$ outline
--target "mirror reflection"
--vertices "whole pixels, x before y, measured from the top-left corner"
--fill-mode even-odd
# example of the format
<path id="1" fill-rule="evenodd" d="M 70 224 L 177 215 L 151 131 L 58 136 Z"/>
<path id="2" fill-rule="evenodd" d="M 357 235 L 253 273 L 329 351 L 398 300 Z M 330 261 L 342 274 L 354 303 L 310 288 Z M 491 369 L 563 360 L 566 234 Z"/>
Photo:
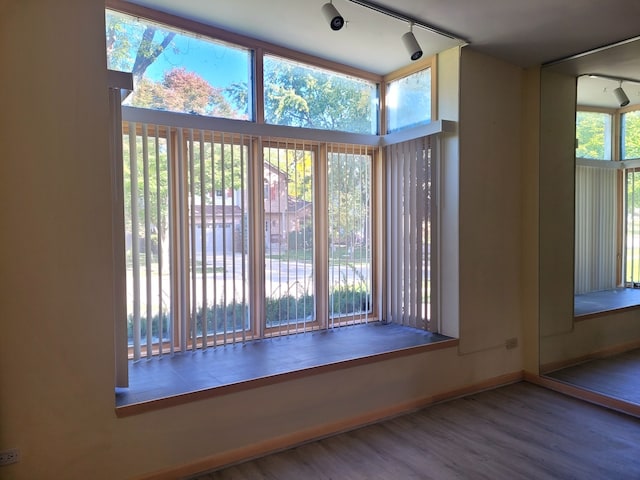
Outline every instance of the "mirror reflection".
<path id="1" fill-rule="evenodd" d="M 636 39 L 544 66 L 541 74 L 540 209 L 540 372 L 548 378 L 620 401 L 640 406 L 640 260 L 640 40 Z"/>

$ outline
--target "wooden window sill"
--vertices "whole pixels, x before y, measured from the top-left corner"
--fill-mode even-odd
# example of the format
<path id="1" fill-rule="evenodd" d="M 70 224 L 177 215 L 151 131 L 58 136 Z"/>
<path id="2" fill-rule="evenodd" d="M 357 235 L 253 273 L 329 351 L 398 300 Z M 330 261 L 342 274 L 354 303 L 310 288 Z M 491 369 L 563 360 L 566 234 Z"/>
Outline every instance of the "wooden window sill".
<path id="1" fill-rule="evenodd" d="M 116 388 L 116 415 L 123 417 L 221 395 L 307 376 L 427 351 L 458 346 L 458 340 L 448 337 L 402 326 L 375 322 L 367 325 L 358 325 L 331 330 L 279 337 L 168 356 L 129 362 L 130 388 Z"/>
<path id="2" fill-rule="evenodd" d="M 622 311 L 640 308 L 640 289 L 628 288 L 619 288 L 609 290 L 587 293 L 574 296 L 574 317 L 575 321 L 580 321 Z"/>

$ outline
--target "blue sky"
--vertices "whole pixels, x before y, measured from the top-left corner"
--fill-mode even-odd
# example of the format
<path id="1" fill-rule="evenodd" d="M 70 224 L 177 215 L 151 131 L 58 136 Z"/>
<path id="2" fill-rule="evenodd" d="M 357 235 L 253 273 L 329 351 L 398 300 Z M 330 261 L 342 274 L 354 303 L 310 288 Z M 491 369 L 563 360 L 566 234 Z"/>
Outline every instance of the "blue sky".
<path id="1" fill-rule="evenodd" d="M 187 70 L 197 73 L 215 87 L 226 87 L 236 82 L 243 82 L 250 85 L 250 79 L 251 59 L 249 51 L 227 46 L 222 43 L 178 32 L 170 45 L 145 72 L 145 76 L 154 81 L 161 81 L 165 72 L 177 67 L 183 67 Z M 124 35 L 132 42 L 130 51 L 125 54 L 128 56 L 129 72 L 132 67 L 144 28 L 150 24 L 128 15 L 106 10 L 107 33 L 111 24 L 118 24 L 117 33 L 118 37 Z M 168 30 L 164 27 L 159 26 L 154 38 L 155 42 L 161 42 Z"/>
<path id="2" fill-rule="evenodd" d="M 249 73 L 251 68 L 250 53 L 241 49 L 231 48 L 225 45 L 181 34 L 177 34 L 172 43 L 147 70 L 146 76 L 155 81 L 162 80 L 163 73 L 175 67 L 184 67 L 186 70 L 196 72 L 212 85 L 218 87 L 225 87 L 236 82 L 250 83 Z"/>

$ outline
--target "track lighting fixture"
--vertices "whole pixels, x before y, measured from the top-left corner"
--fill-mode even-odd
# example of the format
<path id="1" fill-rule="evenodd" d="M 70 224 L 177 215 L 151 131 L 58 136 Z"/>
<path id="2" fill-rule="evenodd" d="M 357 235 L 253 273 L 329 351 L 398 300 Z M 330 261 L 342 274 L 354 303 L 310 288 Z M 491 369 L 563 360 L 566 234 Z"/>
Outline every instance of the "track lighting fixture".
<path id="1" fill-rule="evenodd" d="M 322 12 L 326 19 L 329 23 L 331 29 L 335 31 L 339 30 L 343 27 L 345 23 L 344 18 L 340 14 L 336 8 L 332 3 L 332 0 L 322 6 Z"/>
<path id="2" fill-rule="evenodd" d="M 620 83 L 618 87 L 613 90 L 613 92 L 621 108 L 622 107 L 627 106 L 630 102 L 630 101 L 628 97 L 622 88 L 622 81 L 620 81 Z"/>
<path id="3" fill-rule="evenodd" d="M 402 40 L 409 54 L 412 61 L 415 61 L 422 57 L 423 52 L 414 35 L 412 31 L 413 24 L 410 24 L 410 30 L 402 36 Z"/>

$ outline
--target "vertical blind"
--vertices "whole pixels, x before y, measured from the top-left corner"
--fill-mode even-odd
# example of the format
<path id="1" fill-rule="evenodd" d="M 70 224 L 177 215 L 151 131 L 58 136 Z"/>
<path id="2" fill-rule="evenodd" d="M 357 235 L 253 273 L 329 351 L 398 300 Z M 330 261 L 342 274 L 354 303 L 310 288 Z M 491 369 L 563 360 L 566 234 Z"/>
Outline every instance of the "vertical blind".
<path id="1" fill-rule="evenodd" d="M 617 182 L 618 170 L 610 168 L 576 165 L 575 203 L 575 294 L 610 289 L 617 287 L 617 260 L 618 230 L 617 226 L 618 210 Z"/>
<path id="2" fill-rule="evenodd" d="M 388 202 L 387 215 L 388 232 L 387 237 L 387 283 L 388 301 L 387 318 L 392 322 L 412 327 L 430 330 L 434 328 L 431 321 L 434 295 L 431 279 L 433 274 L 435 238 L 435 223 L 432 216 L 432 201 L 434 197 L 434 170 L 429 136 L 389 146 L 386 150 L 387 197 Z"/>
<path id="3" fill-rule="evenodd" d="M 246 184 L 250 138 L 211 131 L 167 127 L 129 122 L 124 127 L 125 236 L 127 259 L 127 304 L 130 355 L 133 359 L 245 340 L 249 330 L 248 317 L 248 287 L 247 242 L 248 234 Z"/>
<path id="4" fill-rule="evenodd" d="M 372 184 L 373 150 L 366 146 L 298 141 L 127 121 L 123 125 L 123 165 L 128 357 L 136 360 L 169 353 L 212 347 L 261 338 L 364 323 L 378 316 L 372 305 Z"/>

